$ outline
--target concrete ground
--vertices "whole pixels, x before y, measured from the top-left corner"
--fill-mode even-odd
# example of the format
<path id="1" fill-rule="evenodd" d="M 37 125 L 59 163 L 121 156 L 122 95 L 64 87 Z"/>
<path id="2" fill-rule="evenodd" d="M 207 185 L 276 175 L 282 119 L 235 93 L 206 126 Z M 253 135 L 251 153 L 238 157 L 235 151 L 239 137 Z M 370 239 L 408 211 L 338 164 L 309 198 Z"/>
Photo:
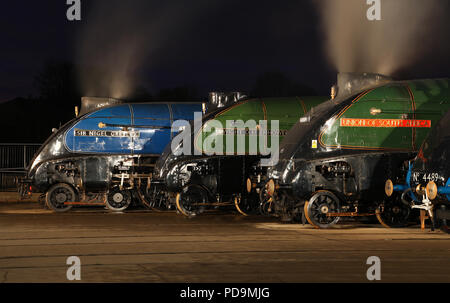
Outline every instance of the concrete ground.
<path id="1" fill-rule="evenodd" d="M 16 191 L 12 191 L 8 192 L 0 192 L 0 203 L 7 202 L 13 202 L 17 203 L 22 202 L 37 202 L 41 194 L 39 193 L 34 193 L 30 196 L 25 199 L 21 199 L 20 194 Z"/>
<path id="2" fill-rule="evenodd" d="M 189 220 L 173 212 L 159 213 L 136 210 L 119 214 L 109 213 L 102 208 L 78 210 L 63 214 L 57 214 L 44 209 L 35 202 L 0 202 L 0 282 L 67 282 L 66 272 L 69 267 L 66 263 L 68 256 L 78 256 L 81 261 L 81 282 L 368 282 L 366 273 L 370 266 L 366 264 L 368 257 L 377 256 L 381 261 L 381 282 L 450 282 L 450 236 L 441 232 L 422 231 L 417 227 L 402 229 L 385 229 L 377 225 L 346 223 L 329 230 L 316 230 L 307 225 L 280 224 L 276 218 L 252 217 L 242 217 L 235 213 L 206 214 Z"/>

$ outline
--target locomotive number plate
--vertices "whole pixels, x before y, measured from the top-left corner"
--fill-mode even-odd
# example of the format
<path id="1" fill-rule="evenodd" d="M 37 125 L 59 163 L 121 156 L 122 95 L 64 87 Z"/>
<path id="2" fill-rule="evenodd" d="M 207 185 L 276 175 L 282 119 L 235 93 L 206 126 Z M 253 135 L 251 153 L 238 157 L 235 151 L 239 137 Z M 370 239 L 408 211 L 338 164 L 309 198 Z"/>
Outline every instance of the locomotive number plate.
<path id="1" fill-rule="evenodd" d="M 432 181 L 437 182 L 441 181 L 444 182 L 445 180 L 446 179 L 438 174 L 440 173 L 424 173 L 414 172 L 412 175 L 412 182 L 424 182 L 426 183 Z"/>

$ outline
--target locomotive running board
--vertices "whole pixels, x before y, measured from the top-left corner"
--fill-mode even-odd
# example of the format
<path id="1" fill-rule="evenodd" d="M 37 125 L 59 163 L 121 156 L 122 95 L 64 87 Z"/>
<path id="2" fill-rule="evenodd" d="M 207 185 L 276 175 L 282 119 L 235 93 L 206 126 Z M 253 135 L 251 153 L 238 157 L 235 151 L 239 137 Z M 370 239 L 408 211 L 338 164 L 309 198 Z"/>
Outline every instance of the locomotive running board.
<path id="1" fill-rule="evenodd" d="M 326 216 L 329 217 L 361 217 L 370 216 L 374 216 L 375 214 L 366 213 L 348 212 L 346 213 L 327 213 Z"/>

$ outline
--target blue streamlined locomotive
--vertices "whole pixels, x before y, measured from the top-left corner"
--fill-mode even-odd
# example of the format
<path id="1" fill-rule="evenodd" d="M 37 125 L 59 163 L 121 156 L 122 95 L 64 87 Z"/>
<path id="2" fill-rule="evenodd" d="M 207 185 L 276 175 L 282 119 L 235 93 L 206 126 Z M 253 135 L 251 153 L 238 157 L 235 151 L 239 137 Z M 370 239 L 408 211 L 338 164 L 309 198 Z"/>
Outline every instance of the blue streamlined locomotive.
<path id="1" fill-rule="evenodd" d="M 32 189 L 45 193 L 45 201 L 48 207 L 58 212 L 67 211 L 75 205 L 105 205 L 112 210 L 118 211 L 126 209 L 132 201 L 133 190 L 137 189 L 138 196 L 145 205 L 145 196 L 150 188 L 150 182 L 154 165 L 157 159 L 176 132 L 172 132 L 171 126 L 174 120 L 193 120 L 195 112 L 204 113 L 204 103 L 122 103 L 111 105 L 107 101 L 103 104 L 98 104 L 90 111 L 69 122 L 51 135 L 38 151 L 31 162 L 25 179 L 21 180 L 20 191 L 27 195 Z"/>
<path id="2" fill-rule="evenodd" d="M 450 149 L 450 110 L 445 115 L 433 129 L 428 137 L 424 142 L 417 156 L 411 161 L 406 162 L 403 170 L 396 176 L 387 180 L 385 184 L 385 192 L 387 196 L 385 207 L 396 209 L 402 209 L 401 205 L 405 205 L 409 208 L 420 210 L 420 214 L 422 228 L 425 228 L 425 220 L 430 217 L 432 224 L 432 228 L 439 227 L 446 233 L 450 233 L 450 229 L 447 224 L 450 219 L 450 166 L 448 160 Z"/>

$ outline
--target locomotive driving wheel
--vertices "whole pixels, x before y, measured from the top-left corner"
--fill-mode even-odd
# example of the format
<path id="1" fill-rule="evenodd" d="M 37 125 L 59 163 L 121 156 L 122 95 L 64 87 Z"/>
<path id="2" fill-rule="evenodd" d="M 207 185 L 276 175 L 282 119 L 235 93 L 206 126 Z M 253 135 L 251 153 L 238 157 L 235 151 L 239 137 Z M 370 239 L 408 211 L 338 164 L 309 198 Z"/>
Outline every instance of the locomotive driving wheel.
<path id="1" fill-rule="evenodd" d="M 407 226 L 409 219 L 411 210 L 410 206 L 405 204 L 398 198 L 396 199 L 391 199 L 380 206 L 376 211 L 376 216 L 381 225 L 387 228 L 398 228 Z"/>
<path id="2" fill-rule="evenodd" d="M 106 200 L 106 205 L 109 209 L 113 211 L 118 212 L 122 211 L 128 208 L 131 203 L 132 197 L 131 192 L 127 190 L 121 190 L 117 188 L 115 188 L 110 192 L 108 193 L 107 202 Z"/>
<path id="3" fill-rule="evenodd" d="M 72 207 L 72 205 L 67 205 L 68 202 L 73 202 L 77 201 L 77 195 L 74 189 L 70 185 L 62 183 L 60 183 L 52 186 L 47 192 L 45 196 L 45 201 L 47 206 L 51 209 L 56 212 L 64 212 L 69 211 Z"/>
<path id="4" fill-rule="evenodd" d="M 188 217 L 192 217 L 200 214 L 205 211 L 209 201 L 207 191 L 202 186 L 196 185 L 189 185 L 185 187 L 184 186 L 183 190 L 176 195 L 176 202 L 177 210 L 181 212 L 184 215 Z"/>
<path id="5" fill-rule="evenodd" d="M 243 215 L 243 216 L 247 216 L 252 214 L 255 213 L 255 210 L 258 209 L 258 204 L 255 195 L 251 195 L 236 196 L 234 200 L 235 206 L 239 213 Z"/>
<path id="6" fill-rule="evenodd" d="M 330 213 L 335 213 L 339 212 L 340 207 L 339 200 L 332 192 L 323 190 L 314 193 L 310 200 L 305 203 L 304 208 L 304 214 L 307 220 L 313 227 L 318 228 L 328 228 L 336 224 L 340 219 L 340 217 L 333 217 L 326 215 Z"/>
<path id="7" fill-rule="evenodd" d="M 139 188 L 135 191 L 141 203 L 147 208 L 154 211 L 159 212 L 171 209 L 171 205 L 169 199 L 163 191 L 158 191 L 154 190 L 150 191 L 145 189 L 139 189 Z"/>

